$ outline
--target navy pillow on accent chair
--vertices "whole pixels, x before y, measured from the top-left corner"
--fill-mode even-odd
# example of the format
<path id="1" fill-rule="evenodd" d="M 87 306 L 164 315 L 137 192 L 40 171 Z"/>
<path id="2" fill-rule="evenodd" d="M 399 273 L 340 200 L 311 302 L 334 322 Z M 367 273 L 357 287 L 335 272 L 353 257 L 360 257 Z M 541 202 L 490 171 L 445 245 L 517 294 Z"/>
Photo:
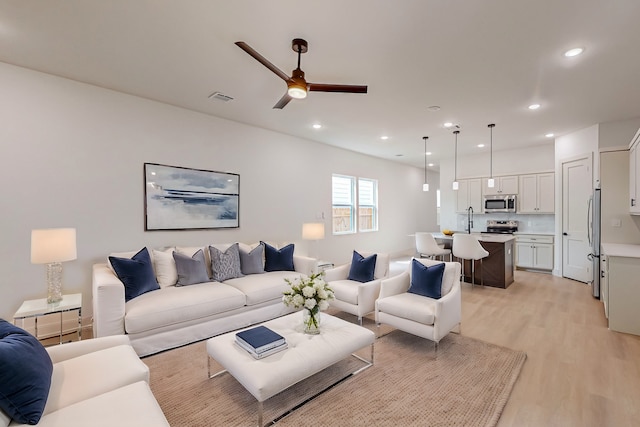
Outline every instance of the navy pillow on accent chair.
<path id="1" fill-rule="evenodd" d="M 353 251 L 352 260 L 348 278 L 350 280 L 356 281 L 364 283 L 374 280 L 374 276 L 377 257 L 377 253 L 365 258 L 356 251 Z"/>
<path id="2" fill-rule="evenodd" d="M 0 318 L 0 408 L 17 423 L 34 425 L 39 422 L 46 404 L 50 388 L 53 365 L 48 353 L 39 341 L 33 336 L 24 330 Z"/>
<path id="3" fill-rule="evenodd" d="M 285 246 L 279 250 L 264 242 L 260 242 L 265 247 L 265 266 L 264 270 L 267 272 L 276 271 L 295 271 L 293 260 L 294 248 L 294 244 L 292 243 Z"/>
<path id="4" fill-rule="evenodd" d="M 156 279 L 150 257 L 146 246 L 131 258 L 121 258 L 110 256 L 109 260 L 117 276 L 123 283 L 125 287 L 125 302 L 145 293 L 154 290 L 161 289 Z"/>
<path id="5" fill-rule="evenodd" d="M 442 296 L 442 281 L 445 268 L 445 264 L 443 263 L 437 264 L 429 267 L 414 259 L 412 261 L 411 281 L 409 291 L 407 292 L 435 299 L 440 299 Z"/>

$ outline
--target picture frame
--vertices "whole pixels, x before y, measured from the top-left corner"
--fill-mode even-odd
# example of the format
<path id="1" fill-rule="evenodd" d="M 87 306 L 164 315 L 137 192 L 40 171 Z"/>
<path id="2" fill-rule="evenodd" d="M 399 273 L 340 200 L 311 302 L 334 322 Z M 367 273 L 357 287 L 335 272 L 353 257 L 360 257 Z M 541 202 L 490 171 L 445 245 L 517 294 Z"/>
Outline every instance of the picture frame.
<path id="1" fill-rule="evenodd" d="M 145 231 L 168 230 L 185 230 L 231 228 L 239 228 L 240 175 L 235 173 L 214 171 L 150 163 L 144 163 L 144 177 Z"/>

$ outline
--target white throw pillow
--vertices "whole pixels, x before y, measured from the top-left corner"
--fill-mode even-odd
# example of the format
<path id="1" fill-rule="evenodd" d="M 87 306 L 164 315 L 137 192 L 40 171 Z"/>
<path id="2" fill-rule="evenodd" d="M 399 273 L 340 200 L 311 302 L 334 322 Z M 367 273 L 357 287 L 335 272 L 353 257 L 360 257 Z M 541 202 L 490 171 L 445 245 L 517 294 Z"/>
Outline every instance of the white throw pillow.
<path id="1" fill-rule="evenodd" d="M 153 255 L 156 278 L 161 288 L 164 288 L 169 286 L 173 286 L 177 283 L 178 277 L 175 261 L 172 254 L 175 248 L 171 247 L 163 250 L 153 250 Z"/>

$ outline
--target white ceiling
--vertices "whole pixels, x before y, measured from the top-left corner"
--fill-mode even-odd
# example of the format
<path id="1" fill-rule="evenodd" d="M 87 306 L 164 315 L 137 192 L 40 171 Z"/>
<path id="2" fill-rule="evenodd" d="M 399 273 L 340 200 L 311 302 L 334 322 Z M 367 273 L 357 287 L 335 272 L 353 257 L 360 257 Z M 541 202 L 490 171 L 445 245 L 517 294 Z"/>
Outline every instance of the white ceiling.
<path id="1" fill-rule="evenodd" d="M 460 124 L 459 154 L 478 152 L 477 143 L 489 143 L 488 123 L 495 123 L 493 142 L 494 151 L 553 142 L 543 135 L 551 131 L 558 136 L 598 123 L 640 116 L 640 25 L 640 0 L 543 0 L 533 1 L 493 0 L 346 0 L 305 1 L 295 0 L 3 0 L 0 4 L 0 61 L 25 67 L 288 134 L 422 167 L 424 161 L 423 136 L 429 136 L 430 162 L 453 156 L 453 134 L 441 125 L 448 120 Z M 312 93 L 304 100 L 294 100 L 283 110 L 271 109 L 287 89 L 284 82 L 233 44 L 243 40 L 289 75 L 296 65 L 296 55 L 291 49 L 292 38 L 305 38 L 310 50 L 301 57 L 307 80 L 316 83 L 367 84 L 369 94 Z M 585 54 L 568 60 L 561 53 L 577 45 L 586 48 Z M 228 103 L 207 99 L 216 90 L 234 98 Z M 543 106 L 535 112 L 526 107 L 535 101 Z M 323 124 L 321 131 L 310 128 L 316 122 Z M 434 105 L 442 107 L 435 113 L 427 109 Z"/>

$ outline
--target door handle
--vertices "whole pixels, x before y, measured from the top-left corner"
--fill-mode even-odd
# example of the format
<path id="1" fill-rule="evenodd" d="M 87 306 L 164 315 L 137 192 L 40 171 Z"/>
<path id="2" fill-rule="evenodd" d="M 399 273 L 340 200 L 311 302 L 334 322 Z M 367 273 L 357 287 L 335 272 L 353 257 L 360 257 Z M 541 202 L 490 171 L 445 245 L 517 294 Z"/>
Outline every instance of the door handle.
<path id="1" fill-rule="evenodd" d="M 568 236 L 568 233 L 564 232 L 563 233 L 562 232 L 563 236 Z"/>

